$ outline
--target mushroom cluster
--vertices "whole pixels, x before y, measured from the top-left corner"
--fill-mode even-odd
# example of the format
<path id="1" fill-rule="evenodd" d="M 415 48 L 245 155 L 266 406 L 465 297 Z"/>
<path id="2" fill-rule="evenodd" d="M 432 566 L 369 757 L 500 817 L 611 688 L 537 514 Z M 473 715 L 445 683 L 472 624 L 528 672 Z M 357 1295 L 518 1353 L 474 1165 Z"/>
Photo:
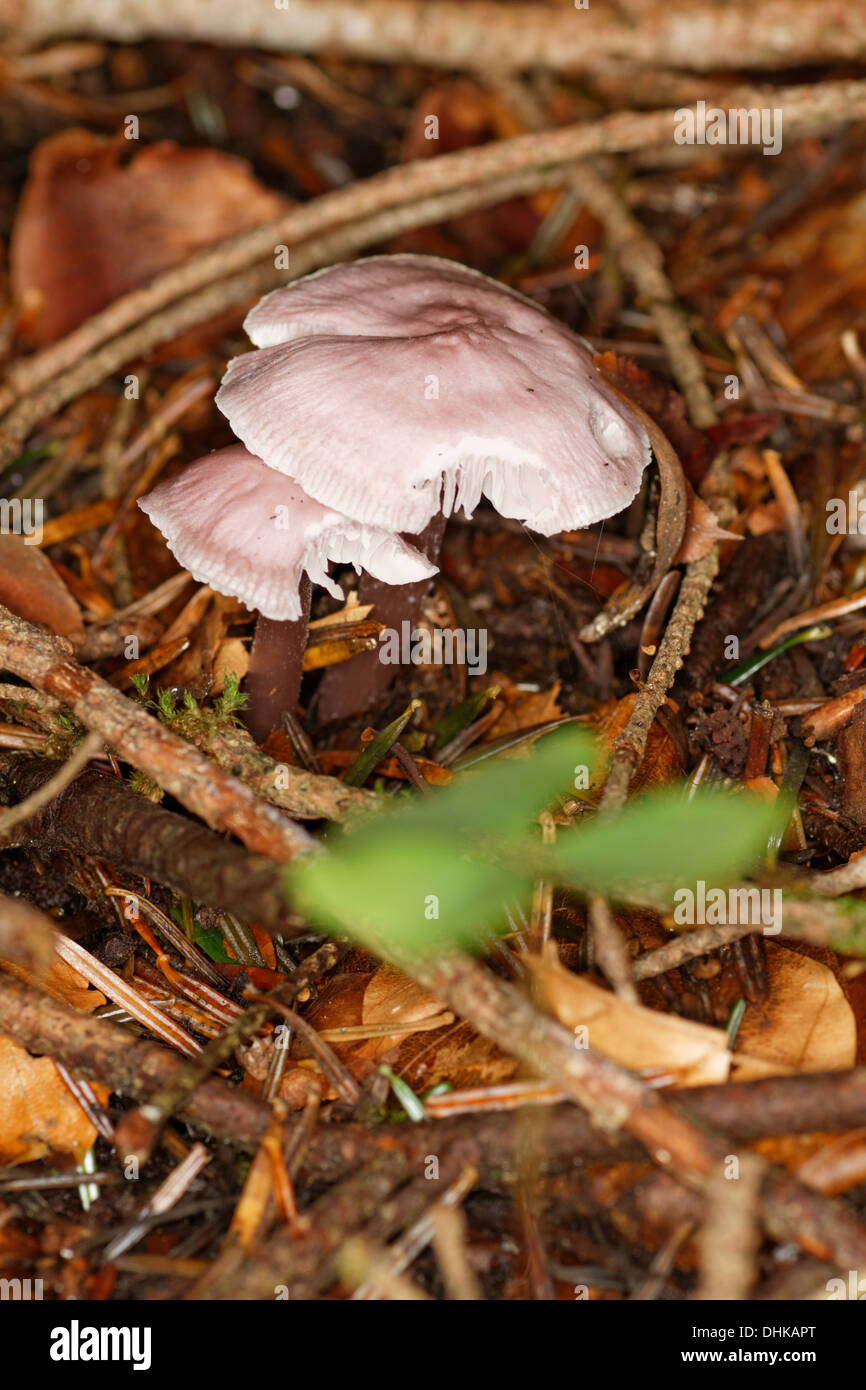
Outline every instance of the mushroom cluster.
<path id="1" fill-rule="evenodd" d="M 597 374 L 589 348 L 567 328 L 523 296 L 476 271 L 436 257 L 390 254 L 326 268 L 268 295 L 248 314 L 244 326 L 256 349 L 230 362 L 215 400 L 241 443 L 199 460 L 139 502 L 185 567 L 220 592 L 234 596 L 259 613 L 247 683 L 252 731 L 263 738 L 298 697 L 312 581 L 341 594 L 326 572 L 329 561 L 362 569 L 361 599 L 376 604 L 374 617 L 389 626 L 415 617 L 437 560 L 446 518 L 460 507 L 469 516 L 484 496 L 500 512 L 545 535 L 588 525 L 622 510 L 635 497 L 651 453 L 643 426 Z M 319 695 L 320 719 L 363 711 L 387 683 L 389 673 L 373 651 L 326 672 Z"/>

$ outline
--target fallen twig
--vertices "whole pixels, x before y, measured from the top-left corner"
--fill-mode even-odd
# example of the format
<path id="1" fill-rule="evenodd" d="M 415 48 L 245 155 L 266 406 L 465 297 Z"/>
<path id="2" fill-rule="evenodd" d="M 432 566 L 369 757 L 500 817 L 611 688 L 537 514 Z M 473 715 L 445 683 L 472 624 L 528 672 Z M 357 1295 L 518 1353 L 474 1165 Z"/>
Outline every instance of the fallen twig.
<path id="1" fill-rule="evenodd" d="M 0 668 L 20 676 L 46 694 L 63 702 L 85 726 L 98 733 L 120 756 L 146 773 L 162 788 L 213 828 L 234 832 L 248 848 L 282 862 L 311 849 L 314 843 L 302 828 L 252 794 L 249 788 L 214 764 L 137 705 L 85 667 L 71 660 L 57 640 L 0 606 Z"/>
<path id="2" fill-rule="evenodd" d="M 11 367 L 0 390 L 0 411 L 9 411 L 0 430 L 0 463 L 8 461 L 37 422 L 138 355 L 228 308 L 246 302 L 287 278 L 272 267 L 275 246 L 300 247 L 292 256 L 292 277 L 404 231 L 562 182 L 564 165 L 608 152 L 629 152 L 672 143 L 677 112 L 667 111 L 627 112 L 555 131 L 538 132 L 399 166 L 321 197 L 249 232 L 201 253 L 108 306 L 56 344 Z M 781 89 L 772 98 L 785 111 L 786 133 L 813 133 L 866 116 L 866 82 L 851 81 Z M 746 88 L 730 94 L 731 107 L 759 106 L 767 93 Z M 15 410 L 9 409 L 25 393 Z"/>
<path id="3" fill-rule="evenodd" d="M 642 4 L 638 11 L 586 7 L 583 11 L 527 3 L 505 6 L 478 0 L 463 4 L 439 0 L 365 0 L 362 10 L 351 0 L 294 0 L 282 7 L 241 7 L 228 0 L 211 0 L 205 7 L 193 0 L 129 0 L 68 0 L 61 10 L 50 0 L 1 0 L 0 30 L 10 30 L 18 41 L 35 44 L 77 33 L 129 43 L 159 37 L 310 54 L 324 50 L 343 57 L 506 72 L 540 68 L 584 72 L 619 65 L 705 71 L 727 68 L 773 69 L 835 61 L 855 61 L 866 53 L 866 18 L 857 5 L 840 7 L 829 24 L 819 5 L 792 10 L 786 0 L 764 0 L 759 7 L 742 0 L 693 6 L 689 2 Z"/>
<path id="4" fill-rule="evenodd" d="M 33 790 L 24 800 L 0 812 L 0 836 L 4 836 L 16 826 L 28 820 L 45 807 L 71 783 L 85 766 L 103 748 L 103 739 L 97 734 L 88 734 L 76 748 L 66 762 L 44 782 Z"/>
<path id="5" fill-rule="evenodd" d="M 199 902 L 226 910 L 288 937 L 306 929 L 289 911 L 281 894 L 280 866 L 227 841 L 192 820 L 157 805 L 136 793 L 107 769 L 89 768 L 22 827 L 19 841 L 45 851 L 60 850 L 103 858 L 122 870 L 154 878 Z M 8 756 L 1 772 L 8 789 L 35 791 L 50 777 L 51 763 L 21 755 Z"/>

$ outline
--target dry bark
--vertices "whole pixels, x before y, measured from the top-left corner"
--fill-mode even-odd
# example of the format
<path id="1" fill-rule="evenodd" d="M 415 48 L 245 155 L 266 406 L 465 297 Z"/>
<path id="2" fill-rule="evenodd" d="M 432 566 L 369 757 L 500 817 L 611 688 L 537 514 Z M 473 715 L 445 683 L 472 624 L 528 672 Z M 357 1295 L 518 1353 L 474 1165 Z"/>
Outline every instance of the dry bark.
<path id="1" fill-rule="evenodd" d="M 282 895 L 280 866 L 263 857 L 256 856 L 187 818 L 148 801 L 104 768 L 90 767 L 46 807 L 18 828 L 19 842 L 47 852 L 62 850 L 106 859 L 118 869 L 156 879 L 199 902 L 232 912 L 244 921 L 254 921 L 286 937 L 306 929 L 289 910 Z M 48 760 L 12 755 L 5 759 L 0 784 L 7 795 L 27 796 L 49 778 L 56 765 Z"/>
<path id="2" fill-rule="evenodd" d="M 551 7 L 536 4 L 456 3 L 409 0 L 284 0 L 260 6 L 236 4 L 231 0 L 68 0 L 61 6 L 53 0 L 0 0 L 0 29 L 29 45 L 77 34 L 133 42 L 159 37 L 308 53 L 325 51 L 344 57 L 507 72 L 542 68 L 582 72 L 623 65 L 709 71 L 727 68 L 775 69 L 861 59 L 866 51 L 866 10 L 855 4 L 834 6 L 830 19 L 821 5 L 792 6 L 789 0 L 765 0 L 757 6 L 746 0 L 695 4 L 690 0 L 655 0 L 630 14 L 630 6 Z"/>
<path id="3" fill-rule="evenodd" d="M 83 725 L 101 734 L 120 756 L 149 775 L 158 785 L 213 828 L 236 834 L 250 850 L 283 862 L 314 847 L 306 831 L 257 797 L 241 782 L 213 764 L 189 744 L 173 734 L 147 712 L 88 669 L 71 660 L 58 640 L 0 606 L 0 669 L 12 672 L 67 706 Z"/>

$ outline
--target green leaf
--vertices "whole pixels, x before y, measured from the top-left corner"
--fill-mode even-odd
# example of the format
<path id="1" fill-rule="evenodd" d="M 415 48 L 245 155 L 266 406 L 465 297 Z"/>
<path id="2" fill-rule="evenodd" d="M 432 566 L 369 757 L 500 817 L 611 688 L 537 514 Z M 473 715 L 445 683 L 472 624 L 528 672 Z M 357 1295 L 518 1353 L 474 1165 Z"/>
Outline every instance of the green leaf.
<path id="1" fill-rule="evenodd" d="M 227 952 L 225 948 L 221 931 L 217 928 L 207 929 L 198 926 L 195 931 L 194 942 L 216 963 L 235 963 Z"/>
<path id="2" fill-rule="evenodd" d="M 348 931 L 369 942 L 372 936 L 402 948 L 435 952 L 476 945 L 486 932 L 503 927 L 503 901 L 529 893 L 535 870 L 528 853 L 533 821 L 558 793 L 572 788 L 575 767 L 595 761 L 594 743 L 585 733 L 570 732 L 545 739 L 527 760 L 501 760 L 484 771 L 464 775 L 437 794 L 389 809 L 332 846 L 329 855 L 305 860 L 287 872 L 291 897 L 312 920 L 334 929 Z"/>
<path id="3" fill-rule="evenodd" d="M 745 793 L 734 795 L 704 789 L 687 801 L 679 788 L 656 792 L 626 806 L 623 811 L 610 819 L 603 817 L 559 837 L 550 855 L 561 880 L 585 891 L 599 891 L 614 896 L 644 886 L 664 894 L 700 879 L 716 885 L 731 881 L 760 862 L 769 833 L 784 812 L 779 805 Z"/>
<path id="4" fill-rule="evenodd" d="M 434 749 L 441 749 L 477 719 L 484 709 L 497 698 L 501 687 L 493 686 L 473 693 L 450 710 L 431 727 L 435 736 Z"/>
<path id="5" fill-rule="evenodd" d="M 404 949 L 436 953 L 459 946 L 472 948 L 489 931 L 504 923 L 503 899 L 526 891 L 532 875 L 516 869 L 510 871 L 467 851 L 451 835 L 427 836 L 410 829 L 368 841 L 357 834 L 324 860 L 305 863 L 292 873 L 294 899 L 315 922 L 337 930 L 345 930 L 371 944 L 381 937 L 383 943 Z"/>
<path id="6" fill-rule="evenodd" d="M 329 841 L 329 853 L 305 860 L 287 870 L 288 891 L 294 903 L 315 923 L 355 936 L 369 946 L 428 953 L 479 946 L 486 935 L 505 928 L 504 902 L 528 897 L 535 878 L 542 876 L 587 892 L 603 892 L 613 897 L 659 896 L 702 879 L 711 885 L 733 880 L 761 860 L 768 835 L 786 808 L 749 795 L 702 792 L 687 801 L 680 787 L 649 795 L 609 817 L 588 818 L 559 832 L 555 846 L 542 846 L 534 821 L 559 794 L 573 792 L 577 773 L 597 762 L 596 748 L 586 732 L 571 727 L 539 739 L 528 759 L 496 759 L 482 769 L 460 774 L 448 788 L 421 799 L 403 799 L 346 836 Z"/>
<path id="7" fill-rule="evenodd" d="M 449 787 L 417 803 L 413 810 L 413 823 L 417 828 L 429 830 L 475 831 L 486 836 L 493 834 L 515 834 L 535 820 L 556 796 L 567 792 L 574 796 L 576 770 L 588 768 L 590 783 L 600 761 L 596 741 L 584 730 L 568 729 L 539 739 L 525 758 L 499 758 L 488 762 L 484 768 L 468 770 L 456 777 Z"/>
<path id="8" fill-rule="evenodd" d="M 356 759 L 344 774 L 343 781 L 349 786 L 362 787 L 369 776 L 389 752 L 420 705 L 421 701 L 413 699 L 405 711 L 367 744 Z"/>

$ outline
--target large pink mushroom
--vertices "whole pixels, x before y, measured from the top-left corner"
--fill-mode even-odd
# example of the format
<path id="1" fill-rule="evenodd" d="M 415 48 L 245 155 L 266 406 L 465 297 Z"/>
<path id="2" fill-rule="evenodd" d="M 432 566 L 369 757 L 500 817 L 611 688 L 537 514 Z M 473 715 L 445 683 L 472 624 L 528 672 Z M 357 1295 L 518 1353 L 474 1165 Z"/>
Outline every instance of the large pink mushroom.
<path id="1" fill-rule="evenodd" d="M 460 507 L 470 516 L 484 495 L 498 511 L 546 535 L 591 524 L 624 509 L 636 495 L 651 452 L 647 434 L 627 406 L 598 376 L 588 346 L 554 318 L 521 295 L 476 271 L 437 257 L 392 254 L 329 267 L 268 295 L 249 313 L 244 326 L 257 349 L 230 362 L 216 399 L 236 435 L 271 468 L 297 480 L 310 496 L 368 525 L 408 535 L 435 562 L 446 517 Z M 328 719 L 364 711 L 388 683 L 391 672 L 370 652 L 326 673 L 320 692 L 319 718 Z M 416 616 L 427 582 L 387 592 L 371 578 L 361 582 L 361 600 L 376 603 L 376 618 L 390 628 Z"/>
<path id="2" fill-rule="evenodd" d="M 392 532 L 353 519 L 309 497 L 297 483 L 268 466 L 237 443 L 189 464 L 178 477 L 162 483 L 138 503 L 162 533 L 177 560 L 197 579 L 221 593 L 238 598 L 258 615 L 246 685 L 249 701 L 248 722 L 254 736 L 261 740 L 277 725 L 284 710 L 293 710 L 299 694 L 310 607 L 311 583 L 322 584 L 335 599 L 343 595 L 328 573 L 329 562 L 361 568 L 386 586 L 429 580 L 436 566 Z"/>

